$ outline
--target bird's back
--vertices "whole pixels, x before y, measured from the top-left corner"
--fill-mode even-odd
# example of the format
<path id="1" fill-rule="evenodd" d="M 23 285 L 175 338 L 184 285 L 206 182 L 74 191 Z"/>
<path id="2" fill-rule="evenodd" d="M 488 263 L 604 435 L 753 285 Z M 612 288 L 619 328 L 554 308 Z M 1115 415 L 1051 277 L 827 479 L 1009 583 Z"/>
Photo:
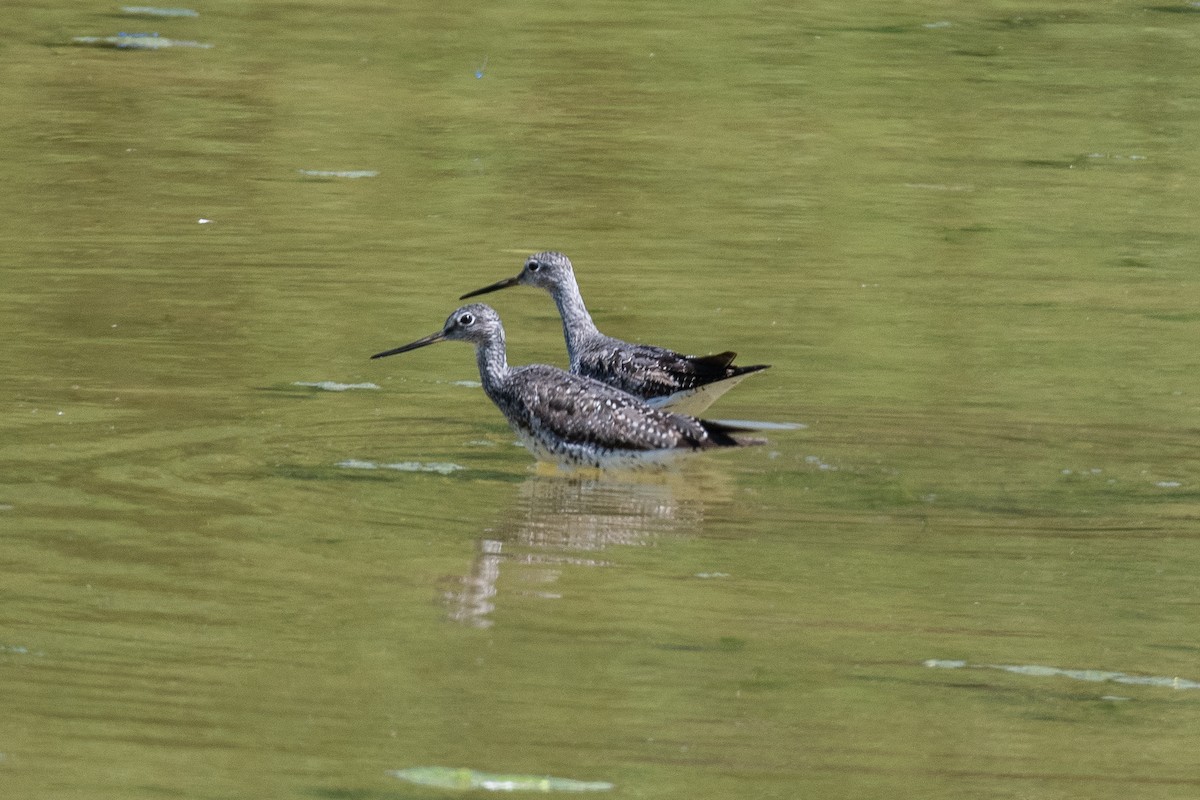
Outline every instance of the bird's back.
<path id="1" fill-rule="evenodd" d="M 729 430 L 719 424 L 657 410 L 639 399 L 602 382 L 545 365 L 531 365 L 513 369 L 504 385 L 495 391 L 492 398 L 503 411 L 514 428 L 539 454 L 570 463 L 599 465 L 614 457 L 633 457 L 658 451 L 695 450 L 744 444 L 731 436 Z"/>

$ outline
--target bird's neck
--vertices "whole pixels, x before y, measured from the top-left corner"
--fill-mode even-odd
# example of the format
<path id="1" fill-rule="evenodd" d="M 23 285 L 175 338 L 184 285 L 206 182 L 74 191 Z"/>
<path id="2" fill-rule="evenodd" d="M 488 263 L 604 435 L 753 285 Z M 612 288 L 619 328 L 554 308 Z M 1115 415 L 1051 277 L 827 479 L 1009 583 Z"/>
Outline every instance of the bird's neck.
<path id="1" fill-rule="evenodd" d="M 572 274 L 552 291 L 552 295 L 561 316 L 566 343 L 572 367 L 575 367 L 584 340 L 588 337 L 597 335 L 598 331 L 583 301 L 577 282 Z"/>
<path id="2" fill-rule="evenodd" d="M 477 345 L 475 349 L 477 363 L 484 390 L 491 396 L 503 382 L 508 375 L 509 369 L 506 358 L 506 348 L 504 339 L 502 335 Z"/>

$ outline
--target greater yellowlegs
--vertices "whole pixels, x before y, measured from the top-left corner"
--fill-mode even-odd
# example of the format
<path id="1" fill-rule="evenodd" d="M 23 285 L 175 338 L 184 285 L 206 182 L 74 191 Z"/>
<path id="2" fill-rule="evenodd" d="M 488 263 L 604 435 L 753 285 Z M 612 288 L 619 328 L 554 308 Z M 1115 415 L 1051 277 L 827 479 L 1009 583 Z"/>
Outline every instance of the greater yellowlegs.
<path id="1" fill-rule="evenodd" d="M 569 259 L 561 252 L 540 252 L 529 257 L 518 275 L 462 295 L 463 299 L 517 285 L 527 285 L 543 288 L 553 297 L 561 316 L 571 372 L 598 380 L 642 398 L 653 406 L 693 414 L 698 414 L 749 374 L 766 369 L 769 365 L 733 366 L 736 353 L 730 351 L 704 356 L 684 355 L 658 346 L 630 343 L 607 336 L 598 331 L 584 303 Z"/>
<path id="2" fill-rule="evenodd" d="M 504 331 L 498 314 L 485 304 L 468 304 L 452 313 L 438 332 L 402 346 L 373 355 L 375 359 L 412 350 L 445 340 L 459 340 L 473 343 L 484 391 L 503 413 L 521 441 L 537 458 L 569 466 L 630 467 L 661 461 L 679 453 L 763 443 L 759 440 L 733 438 L 742 428 L 655 409 L 638 398 L 599 381 L 540 364 L 512 368 L 507 364 Z"/>

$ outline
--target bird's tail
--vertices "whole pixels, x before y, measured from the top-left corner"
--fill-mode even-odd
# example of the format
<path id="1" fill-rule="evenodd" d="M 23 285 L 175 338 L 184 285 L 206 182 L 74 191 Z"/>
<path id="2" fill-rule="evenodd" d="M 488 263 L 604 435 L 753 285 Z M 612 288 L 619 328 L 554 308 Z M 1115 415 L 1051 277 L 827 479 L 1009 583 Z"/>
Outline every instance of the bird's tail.
<path id="1" fill-rule="evenodd" d="M 716 446 L 749 446 L 766 444 L 767 440 L 758 438 L 741 436 L 735 436 L 731 434 L 748 432 L 756 429 L 718 421 L 700 419 L 699 422 L 706 432 L 711 442 Z"/>
<path id="2" fill-rule="evenodd" d="M 766 364 L 761 364 L 757 365 L 744 366 L 738 365 L 731 365 L 728 367 L 729 377 L 740 376 L 768 369 L 772 365 Z"/>

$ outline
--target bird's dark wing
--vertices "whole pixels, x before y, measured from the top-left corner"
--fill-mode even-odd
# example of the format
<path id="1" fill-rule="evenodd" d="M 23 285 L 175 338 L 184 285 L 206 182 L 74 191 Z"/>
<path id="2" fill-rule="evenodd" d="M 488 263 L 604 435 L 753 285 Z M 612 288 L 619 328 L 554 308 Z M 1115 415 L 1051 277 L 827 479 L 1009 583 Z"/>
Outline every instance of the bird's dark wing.
<path id="1" fill-rule="evenodd" d="M 603 346 L 595 347 L 582 354 L 579 361 L 579 373 L 604 381 L 642 398 L 661 397 L 747 373 L 766 369 L 768 365 L 758 365 L 747 367 L 731 366 L 736 354 L 730 351 L 706 356 L 692 356 L 680 354 L 657 346 L 625 343 L 618 340 L 611 340 Z"/>

